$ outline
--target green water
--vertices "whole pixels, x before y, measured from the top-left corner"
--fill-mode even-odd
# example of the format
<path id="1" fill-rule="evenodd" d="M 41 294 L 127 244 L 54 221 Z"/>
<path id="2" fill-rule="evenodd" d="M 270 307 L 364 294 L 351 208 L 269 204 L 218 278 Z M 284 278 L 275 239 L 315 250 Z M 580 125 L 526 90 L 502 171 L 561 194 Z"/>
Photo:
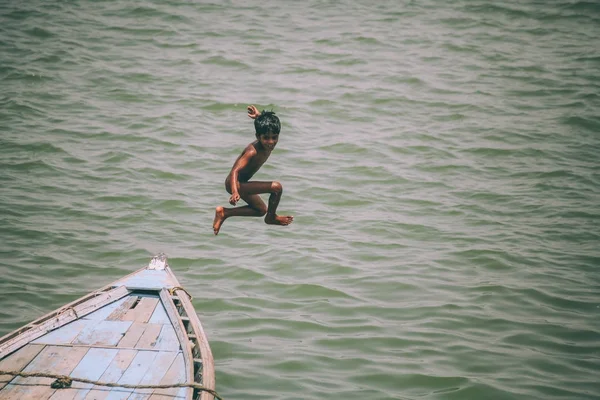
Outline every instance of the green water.
<path id="1" fill-rule="evenodd" d="M 600 11 L 596 1 L 348 1 L 185 2 L 177 0 L 145 1 L 3 1 L 0 11 L 0 336 L 143 265 L 156 253 L 165 251 L 178 278 L 192 296 L 215 355 L 218 392 L 226 399 L 600 399 Z M 223 182 L 235 158 L 255 134 L 244 109 L 249 103 L 276 110 L 283 123 L 278 147 L 255 179 L 280 181 L 285 188 L 279 212 L 296 216 L 291 227 L 266 226 L 260 219 L 227 219 L 218 237 L 211 234 L 215 206 L 228 204 Z"/>

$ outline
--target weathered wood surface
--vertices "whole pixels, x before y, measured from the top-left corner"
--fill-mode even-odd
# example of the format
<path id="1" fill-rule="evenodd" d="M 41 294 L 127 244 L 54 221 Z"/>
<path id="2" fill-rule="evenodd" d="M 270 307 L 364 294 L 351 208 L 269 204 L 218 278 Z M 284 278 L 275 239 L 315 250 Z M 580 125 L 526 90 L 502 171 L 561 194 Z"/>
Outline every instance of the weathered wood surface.
<path id="1" fill-rule="evenodd" d="M 175 330 L 171 324 L 163 324 L 161 330 L 154 347 L 156 349 L 168 351 L 178 351 L 180 348 L 180 343 L 175 331 Z"/>
<path id="2" fill-rule="evenodd" d="M 186 382 L 186 374 L 183 353 L 179 353 L 163 378 L 160 382 L 160 384 L 182 383 Z M 186 393 L 191 390 L 184 388 L 172 388 L 168 389 L 156 389 L 153 394 L 148 400 L 160 400 L 185 399 L 186 397 Z"/>
<path id="3" fill-rule="evenodd" d="M 137 351 L 133 350 L 118 350 L 117 354 L 111 363 L 97 381 L 104 382 L 117 382 L 122 377 L 124 373 L 129 367 L 134 358 L 137 354 Z M 111 388 L 102 386 L 93 386 L 91 390 L 85 395 L 85 400 L 102 400 L 106 398 L 110 392 Z"/>
<path id="4" fill-rule="evenodd" d="M 131 308 L 138 300 L 138 296 L 128 296 L 125 300 L 119 307 L 115 308 L 113 312 L 105 320 L 113 321 L 117 321 L 122 320 L 123 317 Z"/>
<path id="5" fill-rule="evenodd" d="M 172 323 L 177 336 L 181 344 L 184 366 L 184 382 L 194 382 L 194 373 L 193 356 L 185 328 L 177 310 L 171 298 L 169 291 L 165 289 L 160 291 L 160 298 L 167 314 Z M 192 399 L 193 389 L 182 389 L 186 400 Z"/>
<path id="6" fill-rule="evenodd" d="M 150 289 L 159 290 L 163 288 L 170 288 L 178 285 L 178 283 L 172 274 L 168 273 L 167 270 L 148 270 L 146 269 L 117 281 L 117 283 L 125 286 L 133 290 L 136 289 L 142 289 L 146 290 Z"/>
<path id="7" fill-rule="evenodd" d="M 136 344 L 136 348 L 141 348 L 139 349 L 148 348 L 153 348 L 157 340 L 163 325 L 155 324 L 146 324 L 147 326 L 144 332 Z"/>
<path id="8" fill-rule="evenodd" d="M 131 298 L 131 296 L 126 296 L 105 306 L 91 313 L 84 317 L 86 319 L 90 319 L 99 321 L 102 320 L 106 320 L 111 313 L 116 309 L 121 306 L 124 302 Z"/>
<path id="9" fill-rule="evenodd" d="M 94 293 L 77 300 L 0 339 L 0 369 L 67 375 L 76 378 L 124 384 L 170 384 L 194 382 L 194 358 L 184 324 L 166 288 L 179 287 L 177 280 L 168 267 L 164 270 L 140 270 Z M 193 392 L 192 388 L 148 389 L 114 388 L 74 382 L 70 389 L 52 389 L 49 384 L 55 379 L 49 378 L 0 376 L 0 400 L 34 399 L 39 400 L 100 400 L 104 399 L 157 400 L 175 399 L 190 400 Z M 207 362 L 204 372 L 205 386 L 214 389 L 213 361 L 211 353 L 191 302 L 181 302 L 190 317 L 191 333 L 199 338 L 203 362 Z M 128 288 L 140 286 L 144 291 L 132 293 Z M 156 295 L 149 291 L 156 289 Z"/>
<path id="10" fill-rule="evenodd" d="M 147 322 L 153 314 L 159 300 L 157 297 L 141 297 L 135 308 L 131 309 L 123 316 L 122 320 L 127 321 L 143 322 Z"/>
<path id="11" fill-rule="evenodd" d="M 0 361 L 0 370 L 9 371 L 21 371 L 37 356 L 44 347 L 44 345 L 34 344 L 28 344 L 23 348 Z M 0 389 L 1 389 L 14 378 L 12 375 L 0 375 Z"/>
<path id="12" fill-rule="evenodd" d="M 157 352 L 149 351 L 138 351 L 138 352 L 128 368 L 124 372 L 122 376 L 117 383 L 131 385 L 138 385 L 144 376 L 153 366 L 154 361 L 158 354 Z M 124 397 L 127 398 L 133 391 L 133 389 L 123 388 L 111 388 L 111 394 L 109 394 L 109 398 L 123 398 L 124 394 L 128 393 L 130 394 Z"/>
<path id="13" fill-rule="evenodd" d="M 92 319 L 75 321 L 38 339 L 39 344 L 28 344 L 0 362 L 0 369 L 22 371 L 29 363 L 30 367 L 23 372 L 43 372 L 55 374 L 71 374 L 69 376 L 106 382 L 129 384 L 172 384 L 185 382 L 186 370 L 177 336 L 171 324 L 154 324 L 126 321 L 99 321 Z M 154 392 L 150 389 L 135 389 L 99 387 L 74 381 L 71 389 L 50 390 L 50 383 L 54 380 L 47 378 L 15 378 L 15 384 L 0 393 L 0 399 L 37 398 L 56 400 L 122 398 L 148 399 Z M 51 358 L 56 361 L 71 353 L 75 355 L 86 354 L 83 358 L 71 358 L 70 371 L 65 368 L 56 368 L 56 363 L 49 363 Z M 45 346 L 53 349 L 53 356 L 44 353 L 43 357 L 32 362 Z M 140 350 L 123 350 L 112 348 L 118 341 L 119 346 L 135 347 Z M 171 400 L 179 391 L 185 395 L 185 388 L 169 390 Z M 12 380 L 13 376 L 5 376 L 2 382 L 2 387 Z M 164 379 L 164 375 L 169 371 L 171 379 Z M 100 345 L 104 347 L 88 347 Z"/>
<path id="14" fill-rule="evenodd" d="M 90 348 L 83 358 L 71 373 L 69 377 L 76 378 L 80 378 L 94 380 L 98 380 L 111 363 L 118 353 L 117 349 L 97 348 Z M 74 381 L 70 389 L 63 389 L 57 390 L 50 398 L 50 400 L 62 400 L 83 399 L 89 392 L 93 385 Z"/>
<path id="15" fill-rule="evenodd" d="M 69 375 L 79 363 L 87 352 L 89 348 L 75 348 L 63 346 L 47 346 L 24 368 L 23 372 L 36 372 Z M 17 377 L 2 389 L 1 395 L 3 400 L 20 400 L 24 399 L 47 400 L 57 391 L 49 386 L 54 379 L 48 378 L 33 377 L 27 378 L 21 377 Z"/>
<path id="16" fill-rule="evenodd" d="M 130 292 L 124 287 L 119 287 L 108 291 L 85 296 L 84 299 L 90 297 L 86 302 L 79 299 L 63 307 L 36 320 L 17 331 L 8 334 L 0 339 L 0 359 L 2 359 L 15 350 L 51 331 L 55 329 L 95 311 L 104 306 L 127 295 Z"/>
<path id="17" fill-rule="evenodd" d="M 127 331 L 122 338 L 118 343 L 118 347 L 125 348 L 134 348 L 147 327 L 147 324 L 141 323 L 133 322 L 129 329 Z"/>
<path id="18" fill-rule="evenodd" d="M 116 346 L 130 327 L 132 323 L 131 321 L 100 321 L 96 323 L 87 325 L 76 338 L 71 342 L 74 344 L 94 346 Z"/>
<path id="19" fill-rule="evenodd" d="M 154 360 L 152 368 L 148 370 L 139 383 L 141 385 L 145 385 L 158 384 L 162 379 L 173 363 L 176 357 L 180 353 L 176 352 L 159 352 Z M 128 400 L 133 400 L 146 399 L 153 393 L 153 389 L 140 389 L 136 391 L 136 395 L 132 395 Z M 176 365 L 176 368 L 183 368 L 183 365 Z M 176 383 L 171 381 L 167 383 Z"/>
<path id="20" fill-rule="evenodd" d="M 203 386 L 210 389 L 215 389 L 214 362 L 212 352 L 209 345 L 208 340 L 203 330 L 201 323 L 191 302 L 184 291 L 180 290 L 174 292 L 180 296 L 178 296 L 190 320 L 190 326 L 199 343 L 203 367 L 202 378 Z M 213 398 L 213 396 L 207 392 L 202 392 L 201 400 L 209 400 Z"/>
<path id="21" fill-rule="evenodd" d="M 161 302 L 161 307 L 157 306 L 153 314 L 148 322 L 150 323 L 163 324 L 171 324 L 171 322 L 168 316 L 164 307 Z"/>

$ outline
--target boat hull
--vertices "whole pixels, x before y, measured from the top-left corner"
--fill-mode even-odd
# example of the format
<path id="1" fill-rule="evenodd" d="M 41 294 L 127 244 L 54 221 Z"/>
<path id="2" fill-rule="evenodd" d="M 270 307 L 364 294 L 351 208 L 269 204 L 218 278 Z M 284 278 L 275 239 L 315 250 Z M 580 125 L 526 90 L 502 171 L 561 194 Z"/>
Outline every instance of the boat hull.
<path id="1" fill-rule="evenodd" d="M 208 341 L 187 292 L 180 285 L 163 255 L 153 258 L 148 266 L 56 310 L 23 327 L 0 338 L 0 371 L 11 371 L 17 375 L 0 375 L 0 399 L 96 399 L 198 399 L 205 400 L 214 398 L 210 392 L 199 389 L 199 385 L 214 390 L 214 364 Z M 70 388 L 52 388 L 54 379 L 46 375 L 64 375 L 74 379 Z M 171 387 L 151 388 L 158 385 Z"/>

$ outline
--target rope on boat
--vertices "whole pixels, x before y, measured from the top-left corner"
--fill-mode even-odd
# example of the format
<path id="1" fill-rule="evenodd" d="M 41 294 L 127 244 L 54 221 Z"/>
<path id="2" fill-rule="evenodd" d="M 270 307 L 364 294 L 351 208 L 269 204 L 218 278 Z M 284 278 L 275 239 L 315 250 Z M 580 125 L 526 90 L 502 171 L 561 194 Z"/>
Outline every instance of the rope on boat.
<path id="1" fill-rule="evenodd" d="M 73 306 L 68 306 L 70 307 L 64 308 L 64 309 L 60 311 L 59 315 L 69 310 L 72 310 L 76 318 L 79 319 L 79 314 L 78 316 L 77 312 Z"/>
<path id="2" fill-rule="evenodd" d="M 184 288 L 179 286 L 171 288 L 168 290 L 171 296 L 173 296 L 176 290 L 181 290 L 187 294 L 190 300 L 190 302 L 193 298 L 191 294 Z"/>
<path id="3" fill-rule="evenodd" d="M 78 378 L 55 374 L 39 373 L 31 373 L 16 371 L 8 371 L 0 370 L 0 375 L 8 375 L 26 377 L 40 377 L 56 379 L 51 385 L 52 388 L 58 389 L 71 387 L 72 381 L 102 386 L 135 389 L 163 389 L 188 387 L 207 392 L 214 396 L 215 399 L 219 400 L 223 400 L 217 393 L 216 391 L 205 387 L 203 385 L 196 383 L 180 383 L 157 385 L 139 385 L 123 384 L 108 382 L 103 382 L 82 378 Z"/>

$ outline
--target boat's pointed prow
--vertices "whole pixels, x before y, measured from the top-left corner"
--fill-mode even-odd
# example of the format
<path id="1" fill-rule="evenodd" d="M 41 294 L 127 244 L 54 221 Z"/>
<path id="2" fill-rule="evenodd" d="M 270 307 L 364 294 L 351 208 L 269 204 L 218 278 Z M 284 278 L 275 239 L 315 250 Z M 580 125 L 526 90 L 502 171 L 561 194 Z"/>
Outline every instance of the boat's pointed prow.
<path id="1" fill-rule="evenodd" d="M 186 291 L 181 286 L 169 266 L 165 254 L 154 256 L 147 266 L 52 312 L 0 339 L 0 399 L 24 398 L 47 399 L 62 395 L 72 398 L 91 399 L 99 397 L 138 398 L 172 398 L 189 400 L 196 399 L 206 400 L 214 398 L 211 392 L 203 389 L 215 390 L 214 371 L 212 353 L 200 322 Z M 67 389 L 58 389 L 51 386 L 53 375 L 65 375 L 84 382 Z M 2 371 L 11 371 L 11 375 L 2 375 Z M 173 387 L 155 388 L 159 384 Z"/>
<path id="2" fill-rule="evenodd" d="M 168 266 L 167 262 L 167 258 L 165 254 L 164 253 L 160 253 L 152 258 L 147 268 L 147 269 L 152 270 L 164 270 L 166 266 Z"/>

